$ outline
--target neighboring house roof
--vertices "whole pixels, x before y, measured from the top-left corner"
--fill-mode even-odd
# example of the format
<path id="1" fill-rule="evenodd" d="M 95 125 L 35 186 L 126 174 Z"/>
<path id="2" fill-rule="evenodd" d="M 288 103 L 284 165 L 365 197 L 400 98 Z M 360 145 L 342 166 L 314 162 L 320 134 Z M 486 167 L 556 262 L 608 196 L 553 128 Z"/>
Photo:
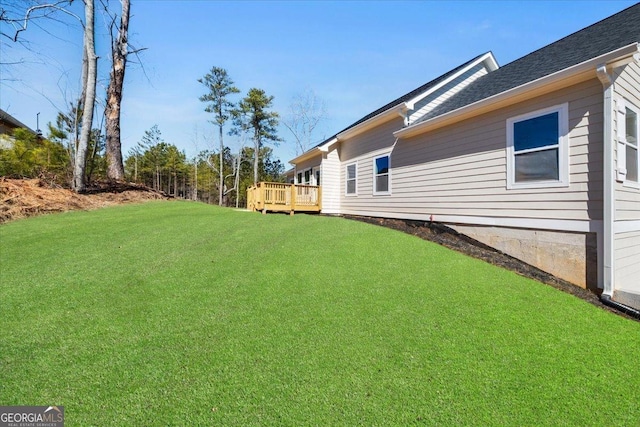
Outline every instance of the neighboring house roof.
<path id="1" fill-rule="evenodd" d="M 11 129 L 20 128 L 24 128 L 31 132 L 35 134 L 36 132 L 31 129 L 26 125 L 5 111 L 0 108 L 0 133 L 5 127 Z"/>
<path id="2" fill-rule="evenodd" d="M 531 53 L 479 78 L 456 94 L 423 116 L 418 122 L 425 121 L 533 81 L 631 44 L 640 42 L 640 2 L 620 12 Z"/>

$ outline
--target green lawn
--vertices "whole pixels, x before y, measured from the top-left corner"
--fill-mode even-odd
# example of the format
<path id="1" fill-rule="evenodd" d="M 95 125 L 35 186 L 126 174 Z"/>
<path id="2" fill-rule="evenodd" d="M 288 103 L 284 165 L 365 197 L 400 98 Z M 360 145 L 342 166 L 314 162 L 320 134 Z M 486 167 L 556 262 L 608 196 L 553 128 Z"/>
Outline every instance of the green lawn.
<path id="1" fill-rule="evenodd" d="M 531 425 L 638 425 L 640 420 L 640 324 L 605 311 L 552 288 L 400 232 L 348 220 L 314 216 L 261 215 L 187 202 L 155 202 L 84 212 L 74 212 L 27 219 L 0 226 L 0 405 L 65 405 L 66 426 L 109 425 L 318 425 Z"/>

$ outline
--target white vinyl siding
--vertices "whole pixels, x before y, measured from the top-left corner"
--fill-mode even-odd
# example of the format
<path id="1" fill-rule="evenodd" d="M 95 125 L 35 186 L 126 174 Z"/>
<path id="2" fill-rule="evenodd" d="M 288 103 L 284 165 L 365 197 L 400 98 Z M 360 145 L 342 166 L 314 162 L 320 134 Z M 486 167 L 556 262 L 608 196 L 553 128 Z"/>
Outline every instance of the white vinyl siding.
<path id="1" fill-rule="evenodd" d="M 640 65 L 633 63 L 616 70 L 614 77 L 614 86 L 616 105 L 614 117 L 614 136 L 618 142 L 614 146 L 616 150 L 616 161 L 618 170 L 623 164 L 626 174 L 621 175 L 619 171 L 614 185 L 615 189 L 614 242 L 614 289 L 640 295 L 640 187 L 637 182 L 631 181 L 629 160 L 627 156 L 635 153 L 627 151 L 629 147 L 627 133 L 627 108 L 631 109 L 637 113 L 640 106 Z M 623 107 L 625 114 L 619 115 L 619 106 Z M 619 122 L 621 118 L 625 120 L 624 124 Z"/>
<path id="2" fill-rule="evenodd" d="M 640 293 L 640 230 L 633 232 L 616 234 L 614 243 L 615 265 L 615 288 L 633 292 Z"/>
<path id="3" fill-rule="evenodd" d="M 341 208 L 342 213 L 358 214 L 364 212 L 379 216 L 423 219 L 433 214 L 436 221 L 438 215 L 511 219 L 595 221 L 602 220 L 602 85 L 594 79 L 490 113 L 408 139 L 401 139 L 395 145 L 391 129 L 377 129 L 363 135 L 359 141 L 343 141 L 343 152 L 358 154 L 359 175 L 363 179 L 358 183 L 361 196 L 342 201 Z M 568 171 L 570 185 L 557 188 L 524 188 L 507 190 L 506 144 L 506 119 L 564 103 L 568 103 Z M 384 198 L 368 197 L 363 193 L 372 188 L 372 158 L 383 153 L 384 146 L 392 147 L 391 164 L 393 175 L 393 194 Z M 366 152 L 366 146 L 372 142 L 378 153 Z"/>
<path id="4" fill-rule="evenodd" d="M 618 180 L 615 184 L 615 221 L 623 221 L 640 220 L 640 185 L 636 182 L 630 181 L 627 170 L 627 175 L 622 177 L 618 176 Z M 625 110 L 628 106 L 637 112 L 640 107 L 640 65 L 633 63 L 622 68 L 615 76 L 615 100 L 622 100 L 625 105 Z M 620 137 L 620 133 L 626 133 L 626 122 L 621 129 L 619 121 L 620 119 L 618 114 L 614 114 L 614 135 L 619 143 L 613 145 L 616 147 L 616 161 L 620 167 L 618 161 L 621 155 L 625 161 L 625 167 L 627 167 L 626 156 L 627 152 L 622 153 L 622 149 L 627 147 Z"/>
<path id="5" fill-rule="evenodd" d="M 338 151 L 334 149 L 330 151 L 322 161 L 321 177 L 322 197 L 322 213 L 339 213 L 341 192 L 343 187 L 340 184 L 340 173 L 341 167 L 338 155 Z"/>

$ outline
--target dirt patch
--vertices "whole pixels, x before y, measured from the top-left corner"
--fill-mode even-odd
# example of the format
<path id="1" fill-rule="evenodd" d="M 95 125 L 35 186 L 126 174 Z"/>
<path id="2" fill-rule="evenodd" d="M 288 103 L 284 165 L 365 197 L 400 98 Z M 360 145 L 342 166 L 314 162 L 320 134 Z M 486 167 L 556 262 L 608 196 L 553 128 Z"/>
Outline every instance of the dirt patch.
<path id="1" fill-rule="evenodd" d="M 435 242 L 449 248 L 500 267 L 513 271 L 520 275 L 533 279 L 580 298 L 594 305 L 606 310 L 631 319 L 638 320 L 633 316 L 628 315 L 603 304 L 600 300 L 598 295 L 590 291 L 579 287 L 556 277 L 522 261 L 508 255 L 454 230 L 440 223 L 419 221 L 377 218 L 347 215 L 343 215 L 344 218 L 360 221 L 393 229 L 416 236 L 422 239 Z"/>
<path id="2" fill-rule="evenodd" d="M 140 185 L 127 183 L 97 183 L 82 194 L 78 194 L 55 184 L 50 184 L 40 179 L 12 179 L 0 177 L 0 223 L 36 215 L 74 210 L 87 210 L 96 209 L 107 206 L 128 203 L 132 203 L 171 198 L 165 194 Z"/>

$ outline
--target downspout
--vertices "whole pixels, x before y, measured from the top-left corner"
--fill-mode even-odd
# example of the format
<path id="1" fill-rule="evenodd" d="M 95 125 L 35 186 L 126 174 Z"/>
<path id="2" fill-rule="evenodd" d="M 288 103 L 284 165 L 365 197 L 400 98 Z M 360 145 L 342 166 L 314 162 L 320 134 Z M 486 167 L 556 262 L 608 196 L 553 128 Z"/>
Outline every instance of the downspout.
<path id="1" fill-rule="evenodd" d="M 613 134 L 612 130 L 613 110 L 613 80 L 607 71 L 606 64 L 600 64 L 596 69 L 597 76 L 604 88 L 604 104 L 603 119 L 604 123 L 603 136 L 603 157 L 604 161 L 603 170 L 603 240 L 603 259 L 601 264 L 603 271 L 603 281 L 602 285 L 603 291 L 602 295 L 610 299 L 613 295 L 614 279 L 613 227 L 614 215 L 614 197 L 613 190 L 614 186 L 613 173 Z"/>

